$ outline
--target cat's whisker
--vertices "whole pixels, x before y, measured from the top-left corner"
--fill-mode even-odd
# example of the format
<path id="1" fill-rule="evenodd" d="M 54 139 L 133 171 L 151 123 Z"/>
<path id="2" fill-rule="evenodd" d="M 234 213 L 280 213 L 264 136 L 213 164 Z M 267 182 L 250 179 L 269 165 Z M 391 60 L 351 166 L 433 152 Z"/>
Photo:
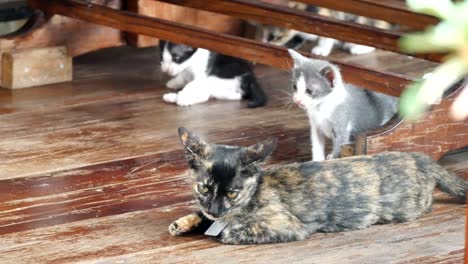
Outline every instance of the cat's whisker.
<path id="1" fill-rule="evenodd" d="M 287 95 L 288 97 L 289 95 L 292 99 L 293 94 L 284 90 L 281 90 L 279 91 Z"/>
<path id="2" fill-rule="evenodd" d="M 289 70 L 287 71 L 290 73 L 292 73 L 294 68 L 294 65 L 291 65 L 289 61 L 290 60 L 286 60 L 286 62 L 288 66 Z"/>

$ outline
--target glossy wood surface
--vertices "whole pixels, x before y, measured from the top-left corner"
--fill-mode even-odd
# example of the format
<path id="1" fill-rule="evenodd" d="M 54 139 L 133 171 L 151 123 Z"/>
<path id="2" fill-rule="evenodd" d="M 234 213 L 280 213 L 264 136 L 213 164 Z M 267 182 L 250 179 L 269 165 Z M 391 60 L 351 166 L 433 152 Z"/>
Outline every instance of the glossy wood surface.
<path id="1" fill-rule="evenodd" d="M 305 113 L 296 107 L 287 107 L 290 102 L 288 73 L 262 66 L 256 66 L 256 73 L 271 99 L 265 108 L 247 109 L 244 102 L 211 101 L 206 104 L 185 108 L 163 103 L 161 95 L 169 90 L 162 86 L 166 78 L 159 72 L 157 51 L 153 49 L 136 49 L 125 47 L 85 55 L 75 59 L 75 79 L 72 83 L 52 85 L 16 91 L 0 90 L 0 213 L 0 264 L 37 263 L 226 263 L 460 263 L 463 259 L 465 212 L 466 206 L 459 204 L 439 191 L 435 192 L 436 201 L 432 212 L 410 223 L 374 226 L 366 230 L 331 234 L 317 234 L 302 242 L 256 246 L 224 246 L 203 236 L 171 237 L 167 231 L 168 224 L 174 219 L 191 211 L 194 205 L 185 172 L 186 166 L 182 148 L 176 135 L 177 126 L 187 126 L 211 142 L 248 145 L 272 135 L 279 137 L 279 146 L 267 165 L 310 159 L 309 125 Z M 444 162 L 446 167 L 468 179 L 468 152 L 449 156 Z M 355 63 L 382 62 L 379 67 L 391 66 L 386 53 L 375 53 L 372 60 L 369 55 L 354 57 Z M 415 61 L 403 58 L 394 58 L 403 65 L 399 70 L 419 74 L 424 65 L 415 66 Z"/>
<path id="2" fill-rule="evenodd" d="M 226 33 L 236 35 L 241 35 L 243 27 L 242 20 L 231 17 L 201 10 L 197 10 L 152 0 L 135 0 L 133 1 L 126 1 L 126 10 L 132 11 L 141 15 L 160 18 L 175 22 L 193 26 L 216 32 Z M 130 44 L 139 47 L 150 47 L 158 44 L 159 40 L 157 38 L 131 33 L 131 32 L 126 33 L 126 38 Z"/>
<path id="3" fill-rule="evenodd" d="M 228 55 L 243 58 L 251 61 L 273 66 L 286 70 L 291 68 L 292 62 L 286 49 L 275 46 L 233 36 L 215 33 L 187 26 L 156 18 L 143 17 L 127 12 L 122 12 L 99 6 L 88 7 L 82 4 L 66 0 L 62 1 L 29 0 L 32 7 L 48 11 L 53 14 L 64 14 L 68 16 L 98 23 L 130 32 L 135 32 L 197 47 L 205 48 Z M 386 72 L 351 64 L 344 63 L 338 59 L 326 58 L 340 66 L 346 81 L 370 89 L 391 95 L 398 96 L 406 85 L 414 79 L 403 75 Z M 315 58 L 324 58 L 318 56 L 306 55 Z"/>

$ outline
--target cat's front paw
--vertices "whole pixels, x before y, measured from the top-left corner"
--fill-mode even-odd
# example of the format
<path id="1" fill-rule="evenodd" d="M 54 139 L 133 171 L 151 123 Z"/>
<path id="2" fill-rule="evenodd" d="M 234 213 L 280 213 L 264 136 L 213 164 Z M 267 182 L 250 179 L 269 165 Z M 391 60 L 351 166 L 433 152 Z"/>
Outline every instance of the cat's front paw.
<path id="1" fill-rule="evenodd" d="M 316 46 L 311 51 L 312 54 L 322 56 L 329 56 L 332 50 L 329 48 L 328 47 Z"/>
<path id="2" fill-rule="evenodd" d="M 177 101 L 176 99 L 176 104 L 180 106 L 189 106 L 194 104 L 194 103 L 193 99 L 187 96 L 178 96 Z"/>
<path id="3" fill-rule="evenodd" d="M 167 93 L 163 95 L 163 99 L 165 102 L 172 103 L 176 103 L 177 101 L 177 93 Z"/>
<path id="4" fill-rule="evenodd" d="M 335 159 L 335 156 L 333 154 L 329 154 L 326 156 L 326 160 L 330 160 Z"/>
<path id="5" fill-rule="evenodd" d="M 168 229 L 170 234 L 174 236 L 177 236 L 182 235 L 191 231 L 195 229 L 201 223 L 202 219 L 199 215 L 194 213 L 180 218 L 175 221 L 171 223 Z"/>
<path id="6" fill-rule="evenodd" d="M 199 94 L 185 93 L 184 91 L 178 93 L 176 104 L 180 106 L 190 106 L 196 104 L 203 103 L 209 100 L 209 96 L 206 96 L 202 94 L 201 95 Z"/>
<path id="7" fill-rule="evenodd" d="M 166 83 L 166 87 L 172 89 L 179 89 L 183 87 L 183 83 L 182 83 L 176 78 L 174 78 L 170 80 Z"/>
<path id="8" fill-rule="evenodd" d="M 376 49 L 373 47 L 366 46 L 360 45 L 353 45 L 349 50 L 349 52 L 353 55 L 358 55 L 370 53 L 374 51 Z"/>

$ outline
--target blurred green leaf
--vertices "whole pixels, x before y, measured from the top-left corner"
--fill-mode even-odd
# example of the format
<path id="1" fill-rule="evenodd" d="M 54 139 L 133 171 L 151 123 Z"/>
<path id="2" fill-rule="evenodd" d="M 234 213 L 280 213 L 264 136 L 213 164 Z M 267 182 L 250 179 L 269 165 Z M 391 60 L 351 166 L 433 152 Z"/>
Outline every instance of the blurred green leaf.
<path id="1" fill-rule="evenodd" d="M 449 0 L 407 0 L 407 5 L 414 11 L 446 19 L 450 17 L 453 13 L 454 7 L 453 3 Z"/>
<path id="2" fill-rule="evenodd" d="M 419 100 L 418 101 L 418 96 L 422 86 L 422 82 L 415 82 L 408 86 L 403 92 L 400 97 L 399 107 L 400 111 L 399 110 L 400 116 L 405 117 L 411 120 L 417 119 L 428 107 L 428 106 Z"/>

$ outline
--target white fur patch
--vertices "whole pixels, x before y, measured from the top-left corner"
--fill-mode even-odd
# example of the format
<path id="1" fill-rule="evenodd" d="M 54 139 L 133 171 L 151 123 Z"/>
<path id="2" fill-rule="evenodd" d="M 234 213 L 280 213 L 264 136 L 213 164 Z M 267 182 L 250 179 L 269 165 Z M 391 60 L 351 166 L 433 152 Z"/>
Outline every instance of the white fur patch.
<path id="1" fill-rule="evenodd" d="M 321 56 L 329 56 L 332 51 L 334 46 L 337 41 L 334 39 L 324 37 L 320 37 L 318 42 L 317 46 L 312 49 L 311 53 Z"/>
<path id="2" fill-rule="evenodd" d="M 376 49 L 373 47 L 367 46 L 355 44 L 350 44 L 349 47 L 349 52 L 353 55 L 358 55 L 370 53 L 374 51 Z"/>
<path id="3" fill-rule="evenodd" d="M 168 50 L 166 45 L 163 51 L 163 57 L 161 63 L 161 70 L 171 76 L 175 76 L 181 73 L 185 70 L 189 70 L 195 75 L 205 74 L 206 69 L 208 61 L 209 51 L 204 49 L 198 49 L 190 58 L 183 62 L 179 64 L 172 61 L 172 57 Z"/>
<path id="4" fill-rule="evenodd" d="M 240 100 L 242 97 L 242 92 L 240 88 L 241 82 L 239 78 L 229 79 L 223 79 L 212 76 L 208 77 L 200 78 L 194 80 L 186 85 L 183 90 L 178 93 L 176 97 L 176 100 L 172 102 L 180 106 L 188 106 L 205 102 L 212 98 L 220 99 L 225 100 Z M 174 98 L 171 94 L 171 98 L 167 97 L 163 98 L 166 102 L 170 102 Z"/>

